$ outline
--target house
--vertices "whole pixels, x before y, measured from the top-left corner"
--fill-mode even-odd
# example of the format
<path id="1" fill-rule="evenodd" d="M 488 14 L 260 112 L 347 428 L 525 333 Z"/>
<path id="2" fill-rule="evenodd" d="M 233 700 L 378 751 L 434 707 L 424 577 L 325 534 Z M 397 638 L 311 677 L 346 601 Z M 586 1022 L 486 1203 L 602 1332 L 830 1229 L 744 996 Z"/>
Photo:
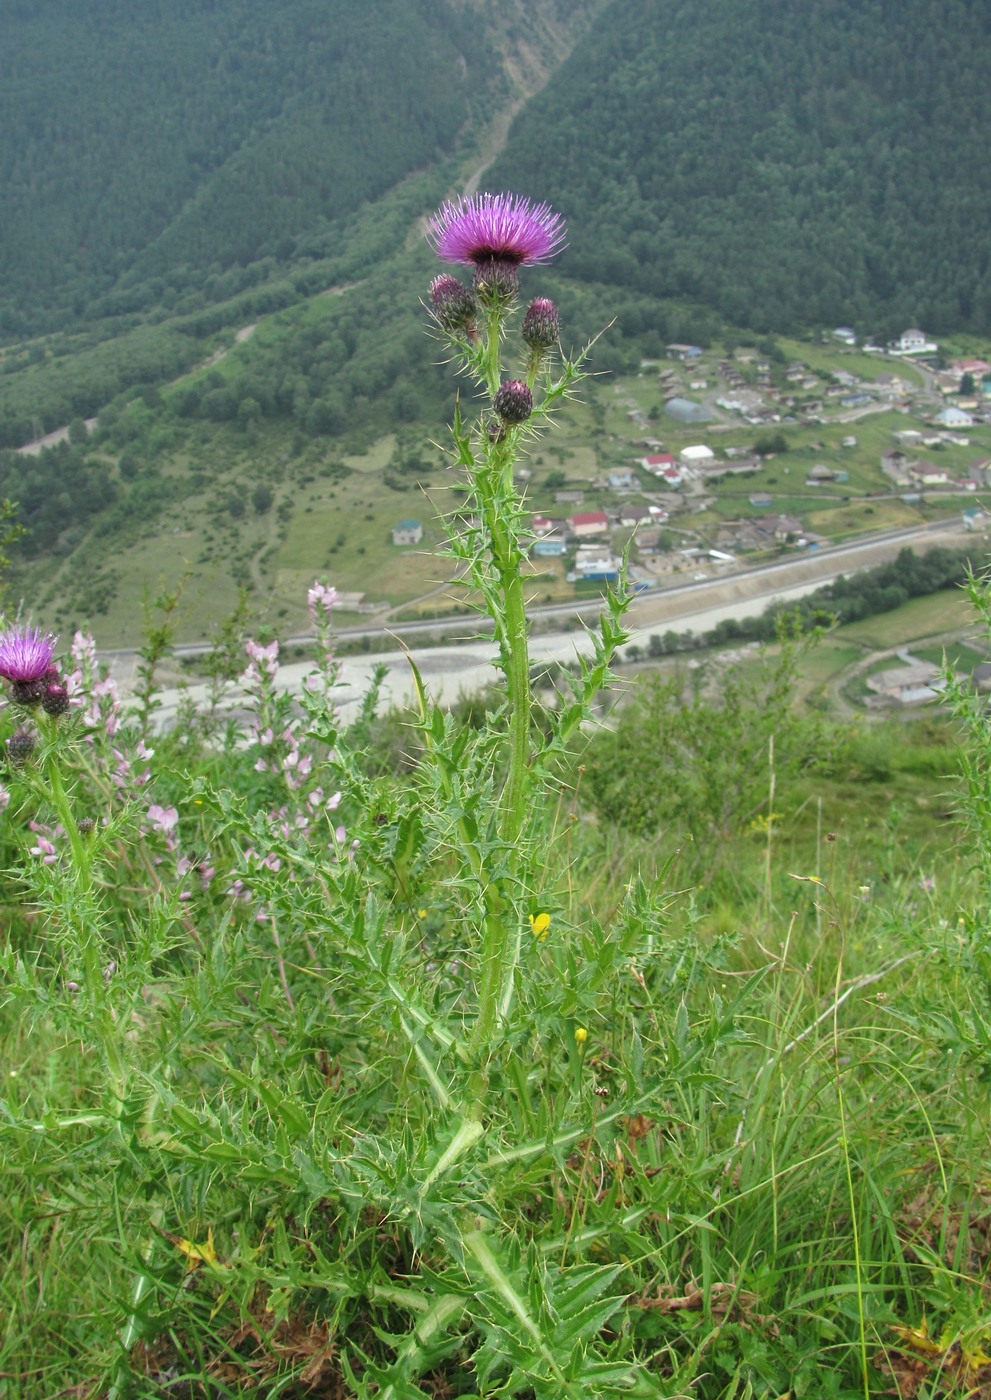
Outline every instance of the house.
<path id="1" fill-rule="evenodd" d="M 768 509 L 773 503 L 773 498 L 770 493 L 762 492 L 757 492 L 749 497 L 749 502 L 751 506 L 757 509 Z"/>
<path id="2" fill-rule="evenodd" d="M 910 463 L 906 454 L 897 449 L 889 449 L 882 454 L 880 466 L 883 474 L 896 485 L 907 485 L 910 480 Z"/>
<path id="3" fill-rule="evenodd" d="M 938 349 L 938 344 L 928 341 L 923 331 L 916 328 L 911 328 L 903 332 L 892 348 L 898 353 L 907 354 L 935 353 Z"/>
<path id="4" fill-rule="evenodd" d="M 619 563 L 613 559 L 607 543 L 579 547 L 569 579 L 614 579 L 618 577 Z"/>
<path id="5" fill-rule="evenodd" d="M 973 426 L 974 420 L 971 414 L 957 407 L 953 406 L 942 410 L 936 417 L 934 421 L 941 426 L 954 428 Z"/>
<path id="6" fill-rule="evenodd" d="M 566 545 L 564 539 L 559 536 L 549 536 L 536 539 L 531 546 L 530 552 L 532 557 L 562 557 L 566 552 Z"/>
<path id="7" fill-rule="evenodd" d="M 635 473 L 631 470 L 626 469 L 609 472 L 608 481 L 610 488 L 617 490 L 627 490 L 637 488 L 638 482 Z"/>
<path id="8" fill-rule="evenodd" d="M 930 460 L 923 459 L 910 465 L 907 469 L 911 478 L 917 483 L 924 485 L 948 485 L 949 477 L 947 469 L 938 465 Z"/>
<path id="9" fill-rule="evenodd" d="M 419 543 L 423 536 L 423 527 L 421 521 L 410 518 L 397 522 L 392 528 L 392 541 L 394 545 L 399 546 L 414 545 Z"/>
<path id="10" fill-rule="evenodd" d="M 692 445 L 682 449 L 679 458 L 681 466 L 685 468 L 705 468 L 715 461 L 715 452 L 706 445 Z"/>
<path id="11" fill-rule="evenodd" d="M 806 484 L 810 486 L 817 486 L 835 482 L 837 474 L 833 469 L 824 464 L 816 464 L 810 470 L 806 479 Z"/>
<path id="12" fill-rule="evenodd" d="M 569 517 L 567 522 L 572 535 L 581 538 L 606 532 L 609 526 L 608 518 L 604 510 L 595 512 L 577 513 Z"/>
<path id="13" fill-rule="evenodd" d="M 650 455 L 640 459 L 640 466 L 653 474 L 658 475 L 666 468 L 674 466 L 675 462 L 674 456 L 668 453 Z"/>
<path id="14" fill-rule="evenodd" d="M 701 348 L 693 345 L 677 343 L 673 343 L 666 346 L 666 351 L 669 358 L 676 358 L 684 362 L 690 360 L 698 359 L 702 354 Z"/>
<path id="15" fill-rule="evenodd" d="M 644 505 L 623 504 L 619 507 L 618 518 L 621 527 L 634 527 L 645 521 L 652 519 L 651 507 Z"/>
<path id="16" fill-rule="evenodd" d="M 937 666 L 927 662 L 918 663 L 888 668 L 868 677 L 866 681 L 867 686 L 878 698 L 881 703 L 894 703 L 902 705 L 913 705 L 930 701 L 945 688 L 946 683 Z"/>
<path id="17" fill-rule="evenodd" d="M 790 537 L 796 538 L 802 534 L 802 523 L 797 517 L 782 514 L 752 518 L 750 523 L 760 540 L 765 544 L 770 542 L 787 543 Z"/>
<path id="18" fill-rule="evenodd" d="M 832 334 L 834 338 L 849 346 L 856 346 L 856 333 L 852 328 L 846 327 L 838 327 L 833 330 Z"/>

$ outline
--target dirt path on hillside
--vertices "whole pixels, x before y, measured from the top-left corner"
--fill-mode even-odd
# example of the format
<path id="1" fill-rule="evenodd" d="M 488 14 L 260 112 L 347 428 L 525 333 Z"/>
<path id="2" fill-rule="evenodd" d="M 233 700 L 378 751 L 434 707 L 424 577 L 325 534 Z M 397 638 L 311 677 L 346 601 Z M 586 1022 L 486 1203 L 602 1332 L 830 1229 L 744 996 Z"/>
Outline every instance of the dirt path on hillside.
<path id="1" fill-rule="evenodd" d="M 538 13 L 539 7 L 531 4 L 525 19 L 531 37 L 520 37 L 520 28 L 507 12 L 506 21 L 504 68 L 515 91 L 505 106 L 496 114 L 483 138 L 474 164 L 464 179 L 461 192 L 468 197 L 476 193 L 484 174 L 505 148 L 512 122 L 525 105 L 542 90 L 553 74 L 570 55 L 585 30 L 580 23 L 569 31 L 548 23 L 547 16 Z"/>

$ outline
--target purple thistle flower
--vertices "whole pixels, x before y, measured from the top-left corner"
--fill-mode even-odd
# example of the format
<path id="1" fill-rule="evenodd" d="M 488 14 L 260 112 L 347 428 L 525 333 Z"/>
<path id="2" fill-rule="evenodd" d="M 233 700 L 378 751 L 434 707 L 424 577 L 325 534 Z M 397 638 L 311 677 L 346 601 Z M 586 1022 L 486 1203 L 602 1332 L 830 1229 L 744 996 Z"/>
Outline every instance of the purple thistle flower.
<path id="1" fill-rule="evenodd" d="M 37 628 L 15 625 L 0 635 L 0 677 L 15 685 L 33 685 L 46 679 L 52 662 L 56 638 L 50 635 L 43 635 Z"/>
<path id="2" fill-rule="evenodd" d="M 485 193 L 445 203 L 436 215 L 428 220 L 428 237 L 442 260 L 484 266 L 496 262 L 515 267 L 546 262 L 561 248 L 565 238 L 565 228 L 562 216 L 545 203 L 535 205 L 527 198 L 508 193 L 494 194 Z"/>

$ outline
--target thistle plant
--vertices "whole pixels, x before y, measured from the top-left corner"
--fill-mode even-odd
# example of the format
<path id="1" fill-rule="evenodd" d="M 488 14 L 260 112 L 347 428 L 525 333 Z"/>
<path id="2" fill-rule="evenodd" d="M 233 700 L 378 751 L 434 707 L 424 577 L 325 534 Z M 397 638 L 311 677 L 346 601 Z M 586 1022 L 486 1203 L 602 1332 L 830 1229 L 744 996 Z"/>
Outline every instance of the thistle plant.
<path id="1" fill-rule="evenodd" d="M 471 288 L 445 273 L 431 284 L 430 297 L 434 321 L 459 367 L 486 406 L 472 423 L 465 420 L 458 405 L 452 430 L 456 459 L 465 472 L 476 522 L 451 539 L 451 553 L 459 560 L 493 622 L 506 689 L 503 785 L 489 856 L 473 848 L 470 855 L 481 883 L 481 949 L 477 1012 L 470 1040 L 472 1054 L 484 1060 L 494 1049 L 514 998 L 535 870 L 527 832 L 540 810 L 544 772 L 534 747 L 524 568 L 529 543 L 522 502 L 513 474 L 521 456 L 582 378 L 584 356 L 570 361 L 559 353 L 560 322 L 556 305 L 544 296 L 531 300 L 518 326 L 519 269 L 548 261 L 565 243 L 564 222 L 550 207 L 510 194 L 483 194 L 446 204 L 428 223 L 428 235 L 441 259 L 473 268 Z M 608 676 L 609 657 L 624 636 L 620 623 L 626 599 L 617 596 L 603 625 L 595 665 L 586 672 L 577 707 L 567 707 L 550 749 L 577 725 Z M 506 373 L 502 357 L 507 346 L 517 362 L 515 376 Z"/>

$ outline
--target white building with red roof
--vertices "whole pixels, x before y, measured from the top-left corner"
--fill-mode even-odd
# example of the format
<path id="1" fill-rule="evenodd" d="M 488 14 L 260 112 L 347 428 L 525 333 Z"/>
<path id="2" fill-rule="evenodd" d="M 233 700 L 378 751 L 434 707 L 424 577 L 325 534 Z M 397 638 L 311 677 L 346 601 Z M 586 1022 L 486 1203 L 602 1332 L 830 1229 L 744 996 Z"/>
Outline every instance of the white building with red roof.
<path id="1" fill-rule="evenodd" d="M 667 468 L 675 465 L 675 457 L 669 453 L 664 453 L 647 456 L 641 459 L 639 464 L 644 469 L 654 474 L 658 475 Z"/>
<path id="2" fill-rule="evenodd" d="M 604 511 L 577 513 L 568 518 L 568 524 L 572 534 L 579 538 L 603 533 L 607 531 L 609 526 L 608 517 Z"/>

